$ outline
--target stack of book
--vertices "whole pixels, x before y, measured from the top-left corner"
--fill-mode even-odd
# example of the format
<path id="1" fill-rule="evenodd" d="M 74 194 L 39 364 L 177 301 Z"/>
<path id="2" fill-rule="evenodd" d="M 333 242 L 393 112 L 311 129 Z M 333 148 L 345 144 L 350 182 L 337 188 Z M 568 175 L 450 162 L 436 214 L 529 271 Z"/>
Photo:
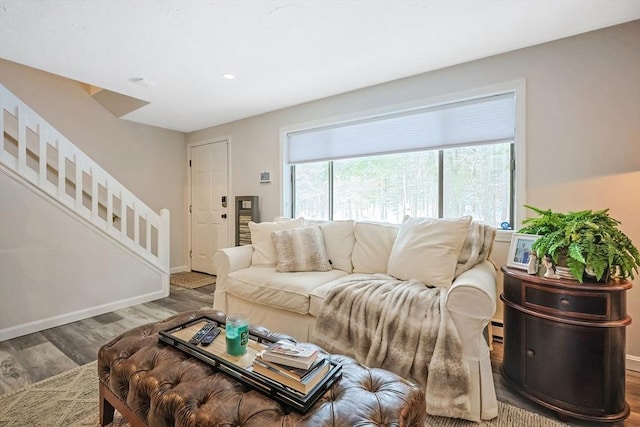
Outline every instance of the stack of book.
<path id="1" fill-rule="evenodd" d="M 256 355 L 253 364 L 253 372 L 265 377 L 301 394 L 308 394 L 324 377 L 332 369 L 328 358 L 318 352 L 316 348 L 310 345 L 301 343 L 294 344 L 288 341 L 280 341 L 275 343 Z"/>

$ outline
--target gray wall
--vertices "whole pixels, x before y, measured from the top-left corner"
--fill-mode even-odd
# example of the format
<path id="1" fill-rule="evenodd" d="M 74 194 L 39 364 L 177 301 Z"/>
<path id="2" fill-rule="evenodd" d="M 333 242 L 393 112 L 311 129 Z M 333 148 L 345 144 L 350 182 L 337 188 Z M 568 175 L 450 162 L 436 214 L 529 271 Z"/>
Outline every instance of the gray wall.
<path id="1" fill-rule="evenodd" d="M 164 297 L 170 292 L 162 273 L 139 259 L 120 244 L 107 237 L 87 222 L 51 200 L 49 196 L 0 168 L 0 341 Z"/>
<path id="2" fill-rule="evenodd" d="M 231 137 L 230 195 L 260 195 L 261 218 L 266 219 L 282 214 L 282 198 L 280 139 L 281 128 L 419 100 L 519 79 L 526 79 L 526 204 L 560 211 L 610 208 L 611 215 L 622 222 L 621 229 L 640 247 L 640 88 L 640 20 L 629 23 L 407 78 L 187 134 L 188 143 L 223 136 Z M 627 329 L 628 366 L 640 371 L 640 279 L 636 278 L 633 289 L 628 293 L 628 309 L 635 321 Z M 500 264 L 505 262 L 508 243 L 499 242 L 493 257 Z M 272 184 L 258 184 L 259 173 L 265 170 L 272 171 Z M 501 319 L 501 307 L 496 316 Z"/>

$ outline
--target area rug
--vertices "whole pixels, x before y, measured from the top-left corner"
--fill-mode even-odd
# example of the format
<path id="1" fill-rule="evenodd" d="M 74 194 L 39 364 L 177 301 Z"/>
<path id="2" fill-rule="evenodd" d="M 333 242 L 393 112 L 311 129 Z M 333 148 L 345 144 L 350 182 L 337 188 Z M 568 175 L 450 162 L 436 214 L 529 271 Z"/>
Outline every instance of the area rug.
<path id="1" fill-rule="evenodd" d="M 70 427 L 97 426 L 99 421 L 97 363 L 95 361 L 31 385 L 17 391 L 0 396 L 0 427 L 23 427 L 27 426 L 42 427 Z M 534 413 L 499 402 L 499 415 L 495 420 L 478 423 L 440 417 L 428 417 L 425 427 L 531 427 L 562 427 L 567 425 Z M 127 427 L 127 424 L 117 412 L 113 422 L 108 427 Z"/>
<path id="2" fill-rule="evenodd" d="M 205 286 L 211 285 L 216 283 L 216 276 L 195 272 L 182 272 L 178 273 L 170 274 L 170 284 L 173 285 L 190 289 L 194 289 Z"/>
<path id="3" fill-rule="evenodd" d="M 7 427 L 42 426 L 80 426 L 85 419 L 98 412 L 97 362 L 93 362 L 25 387 L 23 389 L 0 396 L 0 426 Z"/>

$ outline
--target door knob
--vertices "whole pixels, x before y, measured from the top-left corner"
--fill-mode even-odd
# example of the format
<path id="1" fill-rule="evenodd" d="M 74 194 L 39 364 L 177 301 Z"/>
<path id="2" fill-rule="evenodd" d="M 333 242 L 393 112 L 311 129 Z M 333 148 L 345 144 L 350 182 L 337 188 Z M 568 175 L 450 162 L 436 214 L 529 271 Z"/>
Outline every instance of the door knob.
<path id="1" fill-rule="evenodd" d="M 227 214 L 223 214 L 222 213 L 221 218 L 226 219 L 227 218 Z"/>

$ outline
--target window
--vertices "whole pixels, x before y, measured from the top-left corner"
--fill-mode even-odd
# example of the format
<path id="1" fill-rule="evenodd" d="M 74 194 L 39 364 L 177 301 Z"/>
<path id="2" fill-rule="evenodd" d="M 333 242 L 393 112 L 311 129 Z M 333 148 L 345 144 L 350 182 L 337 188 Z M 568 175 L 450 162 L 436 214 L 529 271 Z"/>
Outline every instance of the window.
<path id="1" fill-rule="evenodd" d="M 331 192 L 329 186 L 330 177 L 329 172 L 330 163 L 326 162 L 319 163 L 310 163 L 293 167 L 296 172 L 292 172 L 300 178 L 295 180 L 294 190 L 295 212 L 298 217 L 301 216 L 310 219 L 331 219 L 329 200 Z"/>
<path id="2" fill-rule="evenodd" d="M 513 223 L 513 184 L 512 165 L 514 160 L 515 122 L 515 93 L 506 93 L 498 95 L 386 115 L 358 121 L 289 133 L 287 154 L 292 176 L 292 215 L 315 219 L 347 219 L 381 221 L 400 223 L 406 216 L 453 217 L 468 215 L 497 226 L 504 222 Z"/>

